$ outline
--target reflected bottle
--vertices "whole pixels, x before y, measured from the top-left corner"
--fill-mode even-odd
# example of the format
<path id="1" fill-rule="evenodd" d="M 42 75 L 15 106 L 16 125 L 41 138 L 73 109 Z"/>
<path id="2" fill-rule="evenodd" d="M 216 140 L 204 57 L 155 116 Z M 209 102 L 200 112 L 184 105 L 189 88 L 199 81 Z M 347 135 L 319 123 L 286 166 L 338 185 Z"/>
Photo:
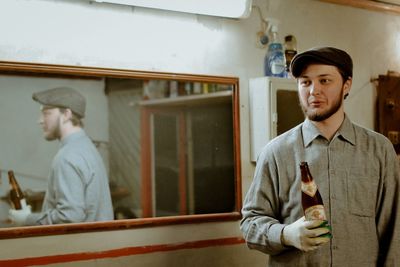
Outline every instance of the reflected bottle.
<path id="1" fill-rule="evenodd" d="M 286 73 L 289 78 L 290 68 L 290 64 L 293 58 L 297 53 L 297 43 L 296 38 L 292 35 L 288 35 L 283 39 L 285 40 L 284 44 L 285 64 Z"/>
<path id="2" fill-rule="evenodd" d="M 285 77 L 285 63 L 283 47 L 282 43 L 279 41 L 278 30 L 277 25 L 272 25 L 271 33 L 272 33 L 271 43 L 269 44 L 267 53 L 264 59 L 264 72 L 265 76 L 280 77 Z"/>
<path id="3" fill-rule="evenodd" d="M 10 199 L 14 208 L 14 209 L 19 210 L 25 207 L 26 207 L 26 200 L 24 195 L 16 179 L 13 171 L 11 170 L 9 171 L 8 172 L 9 182 L 11 187 L 10 192 Z"/>
<path id="4" fill-rule="evenodd" d="M 306 220 L 320 220 L 327 221 L 327 219 L 322 199 L 316 184 L 309 170 L 307 162 L 301 162 L 300 166 L 301 172 L 301 177 L 302 205 L 304 213 Z"/>

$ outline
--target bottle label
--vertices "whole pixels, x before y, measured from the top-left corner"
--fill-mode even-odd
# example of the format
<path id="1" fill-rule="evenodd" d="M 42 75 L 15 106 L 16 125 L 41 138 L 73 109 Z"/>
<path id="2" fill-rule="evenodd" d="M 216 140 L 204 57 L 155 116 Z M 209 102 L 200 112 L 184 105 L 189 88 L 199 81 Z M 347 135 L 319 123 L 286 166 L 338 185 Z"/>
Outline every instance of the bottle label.
<path id="1" fill-rule="evenodd" d="M 270 70 L 273 76 L 280 76 L 285 70 L 285 62 L 283 53 L 279 51 L 274 51 L 270 56 Z"/>
<path id="2" fill-rule="evenodd" d="M 304 211 L 306 220 L 327 220 L 327 219 L 323 205 L 316 205 L 308 208 Z"/>
<path id="3" fill-rule="evenodd" d="M 314 181 L 312 181 L 307 183 L 303 182 L 301 184 L 301 189 L 303 192 L 311 197 L 314 197 L 317 191 L 317 187 Z"/>
<path id="4" fill-rule="evenodd" d="M 271 65 L 271 71 L 273 75 L 280 75 L 285 69 L 285 64 L 280 60 L 278 61 L 273 61 Z"/>

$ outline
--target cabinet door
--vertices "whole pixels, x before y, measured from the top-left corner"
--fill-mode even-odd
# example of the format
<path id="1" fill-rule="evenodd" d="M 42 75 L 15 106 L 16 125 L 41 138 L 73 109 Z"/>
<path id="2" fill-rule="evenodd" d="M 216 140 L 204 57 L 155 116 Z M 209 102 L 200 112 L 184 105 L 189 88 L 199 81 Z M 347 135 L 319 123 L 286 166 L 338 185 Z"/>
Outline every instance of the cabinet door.
<path id="1" fill-rule="evenodd" d="M 377 100 L 378 108 L 377 125 L 378 131 L 390 139 L 393 144 L 395 149 L 398 155 L 400 152 L 400 77 L 391 76 L 387 76 L 381 75 L 379 78 L 378 90 L 377 91 L 378 95 Z"/>

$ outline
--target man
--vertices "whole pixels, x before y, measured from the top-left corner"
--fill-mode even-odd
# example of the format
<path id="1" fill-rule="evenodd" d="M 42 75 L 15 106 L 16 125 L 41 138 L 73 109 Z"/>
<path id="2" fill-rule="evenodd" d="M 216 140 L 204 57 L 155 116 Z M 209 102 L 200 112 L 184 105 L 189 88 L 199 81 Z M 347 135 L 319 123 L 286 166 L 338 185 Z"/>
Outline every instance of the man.
<path id="1" fill-rule="evenodd" d="M 250 248 L 259 250 L 270 255 L 270 266 L 400 266 L 400 219 L 399 168 L 394 148 L 387 138 L 382 135 L 361 127 L 351 122 L 345 113 L 343 103 L 350 91 L 352 80 L 352 59 L 346 52 L 332 47 L 310 49 L 295 56 L 291 63 L 291 74 L 297 79 L 299 99 L 306 118 L 304 122 L 274 139 L 265 146 L 258 159 L 254 178 L 244 202 L 242 213 L 241 229 Z M 299 165 L 301 161 L 306 161 L 322 196 L 327 217 L 331 227 L 332 240 L 325 235 L 330 230 L 321 226 L 322 221 L 306 221 L 303 215 L 301 200 L 301 175 Z"/>
<path id="2" fill-rule="evenodd" d="M 18 225 L 42 225 L 66 223 L 113 220 L 113 212 L 106 170 L 101 157 L 94 145 L 83 129 L 82 119 L 85 113 L 86 100 L 79 92 L 71 88 L 63 87 L 58 87 L 33 94 L 32 98 L 41 104 L 41 115 L 38 123 L 42 126 L 45 139 L 49 141 L 60 140 L 60 148 L 53 160 L 49 177 L 48 185 L 41 213 L 30 213 L 30 205 L 21 210 L 10 209 L 9 214 L 10 219 Z"/>

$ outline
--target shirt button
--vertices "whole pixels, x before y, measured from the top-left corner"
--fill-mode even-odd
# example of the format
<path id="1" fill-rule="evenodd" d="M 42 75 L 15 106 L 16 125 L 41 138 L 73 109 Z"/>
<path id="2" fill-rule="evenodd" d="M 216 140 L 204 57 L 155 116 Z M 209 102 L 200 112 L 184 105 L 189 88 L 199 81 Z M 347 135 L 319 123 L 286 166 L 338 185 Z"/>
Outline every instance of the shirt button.
<path id="1" fill-rule="evenodd" d="M 337 250 L 338 248 L 335 244 L 333 247 L 334 250 Z"/>

